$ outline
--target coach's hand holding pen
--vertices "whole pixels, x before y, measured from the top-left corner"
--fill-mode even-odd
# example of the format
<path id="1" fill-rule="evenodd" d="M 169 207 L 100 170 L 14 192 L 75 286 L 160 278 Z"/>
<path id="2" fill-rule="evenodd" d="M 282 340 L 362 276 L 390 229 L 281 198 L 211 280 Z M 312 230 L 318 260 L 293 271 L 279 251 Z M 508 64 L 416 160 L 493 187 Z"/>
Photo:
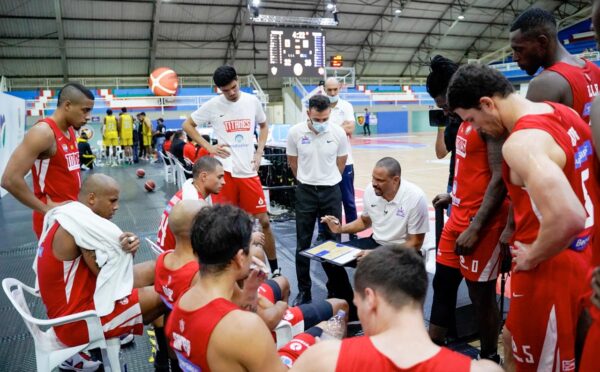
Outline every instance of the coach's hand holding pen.
<path id="1" fill-rule="evenodd" d="M 326 223 L 331 232 L 338 234 L 342 234 L 342 226 L 338 218 L 335 217 L 330 215 L 327 215 L 322 217 L 320 222 L 322 223 Z"/>

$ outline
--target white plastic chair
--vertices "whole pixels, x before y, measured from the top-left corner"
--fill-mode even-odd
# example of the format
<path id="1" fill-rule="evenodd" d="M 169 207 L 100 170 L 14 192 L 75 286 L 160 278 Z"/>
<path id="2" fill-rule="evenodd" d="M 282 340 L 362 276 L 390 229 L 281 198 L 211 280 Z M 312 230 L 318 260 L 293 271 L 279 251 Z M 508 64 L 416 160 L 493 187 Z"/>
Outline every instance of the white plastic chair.
<path id="1" fill-rule="evenodd" d="M 185 177 L 182 178 L 177 166 L 177 160 L 173 154 L 169 152 L 167 152 L 167 156 L 173 168 L 174 176 L 176 185 L 179 190 L 182 186 L 185 181 Z"/>
<path id="2" fill-rule="evenodd" d="M 101 349 L 104 371 L 121 371 L 119 360 L 120 343 L 118 338 L 105 340 L 102 325 L 96 311 L 91 310 L 53 319 L 37 319 L 32 316 L 24 295 L 23 290 L 34 296 L 39 297 L 39 292 L 14 278 L 5 278 L 2 282 L 2 286 L 7 296 L 25 323 L 34 340 L 35 347 L 37 372 L 49 372 L 63 362 L 79 352 L 97 348 Z M 52 327 L 82 320 L 86 322 L 88 330 L 89 339 L 88 343 L 72 347 L 64 346 L 57 338 Z M 41 331 L 40 326 L 49 327 L 46 331 Z"/>
<path id="3" fill-rule="evenodd" d="M 168 183 L 176 183 L 175 167 L 171 164 L 168 164 L 165 156 L 162 152 L 158 151 L 158 156 L 162 163 L 165 174 L 165 181 Z"/>
<path id="4" fill-rule="evenodd" d="M 170 155 L 170 159 L 172 159 L 173 164 L 175 164 L 177 172 L 177 178 L 178 188 L 181 188 L 188 177 L 186 176 L 191 176 L 192 172 L 187 170 L 179 160 L 171 154 Z"/>
<path id="5" fill-rule="evenodd" d="M 292 328 L 291 323 L 282 319 L 278 324 L 274 331 L 276 335 L 276 346 L 277 350 L 278 350 L 290 341 L 292 340 L 293 336 Z"/>
<path id="6" fill-rule="evenodd" d="M 153 252 L 157 257 L 165 251 L 157 244 L 148 238 L 146 237 L 145 239 L 148 244 L 149 244 L 151 249 Z"/>

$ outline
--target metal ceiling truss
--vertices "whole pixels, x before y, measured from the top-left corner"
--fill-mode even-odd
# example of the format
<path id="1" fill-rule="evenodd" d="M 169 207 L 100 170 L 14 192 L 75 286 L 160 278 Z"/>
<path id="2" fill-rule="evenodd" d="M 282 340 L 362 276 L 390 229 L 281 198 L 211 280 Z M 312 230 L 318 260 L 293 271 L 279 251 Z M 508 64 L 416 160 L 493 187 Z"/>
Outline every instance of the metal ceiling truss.
<path id="1" fill-rule="evenodd" d="M 156 0 L 153 5 L 153 17 L 151 29 L 151 37 L 149 57 L 148 66 L 148 74 L 151 74 L 155 67 L 156 56 L 158 40 L 158 31 L 160 19 L 160 11 L 162 0 Z"/>
<path id="2" fill-rule="evenodd" d="M 63 23 L 62 16 L 62 9 L 60 0 L 54 0 L 54 4 L 55 16 L 57 31 L 59 47 L 63 80 L 66 83 L 68 80 L 68 67 L 66 55 L 66 47 L 65 43 Z"/>
<path id="3" fill-rule="evenodd" d="M 234 18 L 232 27 L 230 31 L 230 37 L 228 41 L 226 52 L 223 60 L 223 64 L 229 63 L 231 66 L 235 63 L 237 52 L 248 18 L 247 8 L 244 5 L 244 0 L 240 0 L 238 4 L 238 8 L 236 14 Z"/>

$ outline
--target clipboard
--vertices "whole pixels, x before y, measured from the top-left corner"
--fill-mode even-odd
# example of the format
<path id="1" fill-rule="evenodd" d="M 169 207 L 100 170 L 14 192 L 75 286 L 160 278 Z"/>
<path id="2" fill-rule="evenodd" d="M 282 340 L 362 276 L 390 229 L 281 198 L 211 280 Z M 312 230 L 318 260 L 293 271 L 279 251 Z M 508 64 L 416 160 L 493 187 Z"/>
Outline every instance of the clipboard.
<path id="1" fill-rule="evenodd" d="M 356 259 L 355 255 L 363 250 L 357 248 L 333 241 L 325 241 L 325 242 L 312 248 L 300 252 L 300 254 L 314 260 L 331 263 L 339 266 L 343 266 L 348 263 Z"/>

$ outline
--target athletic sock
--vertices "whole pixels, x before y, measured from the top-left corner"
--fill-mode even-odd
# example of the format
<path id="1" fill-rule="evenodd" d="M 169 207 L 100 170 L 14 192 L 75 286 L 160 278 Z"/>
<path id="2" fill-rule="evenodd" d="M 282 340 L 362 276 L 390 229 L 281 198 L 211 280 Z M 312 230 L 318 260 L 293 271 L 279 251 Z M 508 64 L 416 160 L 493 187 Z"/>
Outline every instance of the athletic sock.
<path id="1" fill-rule="evenodd" d="M 273 272 L 280 266 L 278 266 L 278 262 L 276 258 L 274 259 L 268 259 L 269 265 L 272 273 Z"/>

